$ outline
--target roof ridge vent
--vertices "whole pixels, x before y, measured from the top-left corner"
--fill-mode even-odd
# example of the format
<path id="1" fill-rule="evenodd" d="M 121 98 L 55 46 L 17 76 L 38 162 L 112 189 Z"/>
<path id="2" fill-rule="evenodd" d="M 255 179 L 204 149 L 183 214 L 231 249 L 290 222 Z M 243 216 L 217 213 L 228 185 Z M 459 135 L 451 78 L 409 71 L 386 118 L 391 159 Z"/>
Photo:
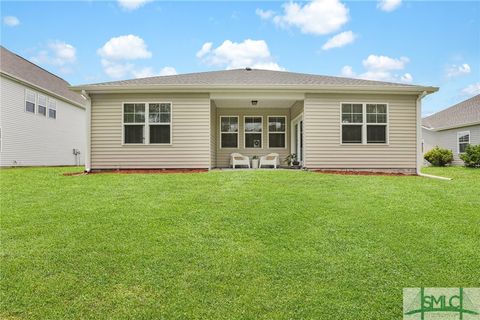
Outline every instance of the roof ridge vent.
<path id="1" fill-rule="evenodd" d="M 248 67 L 246 67 L 245 70 L 248 71 L 252 71 L 252 68 Z"/>

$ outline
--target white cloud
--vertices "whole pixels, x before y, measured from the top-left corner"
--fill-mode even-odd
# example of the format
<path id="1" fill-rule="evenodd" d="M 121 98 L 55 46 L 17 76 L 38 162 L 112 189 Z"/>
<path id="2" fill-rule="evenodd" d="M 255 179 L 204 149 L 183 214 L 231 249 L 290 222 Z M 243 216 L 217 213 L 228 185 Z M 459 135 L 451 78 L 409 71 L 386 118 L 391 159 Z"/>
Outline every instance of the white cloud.
<path id="1" fill-rule="evenodd" d="M 123 9 L 127 11 L 132 11 L 137 9 L 149 2 L 154 1 L 152 0 L 117 0 L 119 6 Z"/>
<path id="2" fill-rule="evenodd" d="M 451 78 L 463 75 L 468 74 L 471 72 L 471 69 L 469 65 L 465 63 L 461 65 L 452 65 L 448 67 L 447 66 L 446 73 L 447 77 L 450 78 Z"/>
<path id="3" fill-rule="evenodd" d="M 290 2 L 286 3 L 282 6 L 284 11 L 282 15 L 277 15 L 271 11 L 264 11 L 257 9 L 256 13 L 263 19 L 271 19 L 277 25 L 283 27 L 296 27 L 300 29 L 302 33 L 320 35 L 328 34 L 336 31 L 349 21 L 349 11 L 347 7 L 338 0 L 314 0 L 302 6 L 300 3 Z"/>
<path id="4" fill-rule="evenodd" d="M 409 73 L 398 74 L 393 72 L 405 69 L 406 65 L 410 60 L 406 57 L 402 57 L 397 59 L 386 56 L 370 55 L 361 62 L 365 68 L 365 72 L 358 74 L 354 71 L 352 67 L 347 65 L 342 68 L 341 75 L 347 77 L 381 81 L 398 82 L 411 83 L 413 80 L 413 76 Z"/>
<path id="5" fill-rule="evenodd" d="M 126 78 L 142 78 L 158 76 L 176 75 L 177 73 L 176 69 L 170 66 L 167 66 L 161 69 L 157 72 L 151 67 L 138 68 L 132 63 L 128 62 L 124 62 L 110 61 L 102 58 L 101 63 L 105 73 L 110 77 L 115 79 Z"/>
<path id="6" fill-rule="evenodd" d="M 353 72 L 353 68 L 350 66 L 349 65 L 345 65 L 342 69 L 341 72 L 342 76 L 349 77 L 354 77 L 357 75 Z"/>
<path id="7" fill-rule="evenodd" d="M 97 52 L 102 58 L 101 63 L 106 74 L 112 78 L 120 78 L 131 77 L 138 78 L 154 76 L 156 74 L 151 67 L 146 67 L 138 69 L 131 61 L 141 59 L 147 59 L 152 57 L 152 53 L 149 51 L 145 42 L 142 38 L 131 34 L 114 37 L 107 41 Z"/>
<path id="8" fill-rule="evenodd" d="M 152 77 L 157 75 L 154 71 L 152 67 L 145 67 L 138 70 L 131 70 L 131 72 L 134 78 L 141 78 Z"/>
<path id="9" fill-rule="evenodd" d="M 170 66 L 163 67 L 160 71 L 159 75 L 162 76 L 176 75 L 177 73 L 176 69 Z"/>
<path id="10" fill-rule="evenodd" d="M 478 82 L 473 84 L 472 84 L 464 88 L 462 91 L 463 94 L 472 96 L 475 95 L 480 94 L 480 82 Z"/>
<path id="11" fill-rule="evenodd" d="M 369 70 L 399 70 L 404 69 L 405 65 L 410 61 L 407 57 L 402 57 L 398 59 L 391 58 L 387 56 L 369 55 L 362 63 L 365 68 Z"/>
<path id="12" fill-rule="evenodd" d="M 143 39 L 137 36 L 131 34 L 112 38 L 104 44 L 102 48 L 98 49 L 97 52 L 102 58 L 112 60 L 131 60 L 149 58 L 153 55 L 148 51 L 147 46 Z"/>
<path id="13" fill-rule="evenodd" d="M 383 11 L 387 12 L 391 12 L 397 9 L 401 4 L 402 0 L 379 0 L 377 4 L 377 8 L 381 9 Z"/>
<path id="14" fill-rule="evenodd" d="M 227 69 L 232 69 L 249 67 L 258 69 L 281 70 L 286 70 L 276 63 L 270 53 L 267 43 L 263 40 L 255 40 L 247 39 L 244 41 L 239 43 L 233 42 L 229 40 L 225 40 L 221 45 L 216 48 L 212 49 L 212 45 L 208 42 L 204 44 L 197 54 L 197 57 L 201 57 L 204 63 L 215 66 L 221 66 Z"/>
<path id="15" fill-rule="evenodd" d="M 44 65 L 52 65 L 59 68 L 62 73 L 67 73 L 71 72 L 71 67 L 76 61 L 76 48 L 73 46 L 62 41 L 50 41 L 44 49 L 40 50 L 35 56 L 31 58 L 31 61 L 37 64 Z"/>
<path id="16" fill-rule="evenodd" d="M 13 16 L 5 16 L 3 19 L 4 26 L 5 25 L 10 27 L 14 27 L 19 25 L 20 24 L 20 20 L 17 17 Z"/>
<path id="17" fill-rule="evenodd" d="M 170 66 L 163 67 L 159 72 L 155 72 L 152 67 L 146 67 L 139 70 L 132 70 L 132 75 L 136 78 L 141 78 L 157 76 L 163 76 L 176 75 L 177 73 L 176 69 Z"/>
<path id="18" fill-rule="evenodd" d="M 356 37 L 356 35 L 351 31 L 346 31 L 341 33 L 340 33 L 330 38 L 322 47 L 323 50 L 329 50 L 329 49 L 342 47 L 348 44 L 353 43 Z"/>
<path id="19" fill-rule="evenodd" d="M 113 62 L 106 59 L 102 59 L 101 62 L 104 71 L 109 77 L 117 79 L 121 78 L 125 78 L 128 74 L 132 74 L 134 71 L 134 65 L 131 63 L 125 63 Z"/>
<path id="20" fill-rule="evenodd" d="M 413 76 L 409 73 L 405 73 L 401 78 L 402 82 L 411 83 L 413 80 Z"/>
<path id="21" fill-rule="evenodd" d="M 275 15 L 275 12 L 271 10 L 264 10 L 257 8 L 255 12 L 261 19 L 267 20 L 271 18 Z"/>
<path id="22" fill-rule="evenodd" d="M 197 58 L 201 58 L 205 56 L 205 55 L 211 51 L 212 46 L 212 42 L 205 42 L 202 47 L 196 54 Z"/>

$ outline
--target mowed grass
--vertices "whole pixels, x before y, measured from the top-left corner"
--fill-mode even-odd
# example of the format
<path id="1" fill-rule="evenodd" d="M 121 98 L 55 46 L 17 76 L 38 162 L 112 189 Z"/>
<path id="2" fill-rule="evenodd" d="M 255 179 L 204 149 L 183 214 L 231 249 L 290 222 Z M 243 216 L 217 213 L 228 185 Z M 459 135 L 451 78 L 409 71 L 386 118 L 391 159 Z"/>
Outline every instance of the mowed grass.
<path id="1" fill-rule="evenodd" d="M 62 172 L 79 171 L 79 168 L 30 168 L 1 170 L 1 275 L 0 318 L 13 319 L 359 319 L 402 319 L 402 287 L 479 287 L 480 280 L 480 171 L 462 168 L 426 169 L 427 173 L 453 177 L 452 181 L 412 177 L 347 176 L 283 170 L 267 170 L 155 175 L 140 174 L 130 175 L 106 174 L 82 176 L 63 176 Z"/>

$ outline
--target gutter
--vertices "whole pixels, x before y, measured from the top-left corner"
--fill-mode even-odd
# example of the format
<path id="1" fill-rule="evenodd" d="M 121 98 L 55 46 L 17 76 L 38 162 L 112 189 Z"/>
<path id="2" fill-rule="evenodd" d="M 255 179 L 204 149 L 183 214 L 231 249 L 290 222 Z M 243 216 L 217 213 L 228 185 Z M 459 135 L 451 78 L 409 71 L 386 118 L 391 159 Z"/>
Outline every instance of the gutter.
<path id="1" fill-rule="evenodd" d="M 417 138 L 417 142 L 416 146 L 417 150 L 416 173 L 418 176 L 443 180 L 447 180 L 449 181 L 453 179 L 444 177 L 421 173 L 421 164 L 423 160 L 421 149 L 421 131 L 423 126 L 421 124 L 422 119 L 421 116 L 421 101 L 428 93 L 427 91 L 423 91 L 418 97 L 416 101 L 417 121 L 417 125 L 416 129 L 417 133 L 416 138 Z"/>
<path id="2" fill-rule="evenodd" d="M 251 92 L 273 91 L 307 93 L 326 93 L 349 92 L 378 92 L 395 94 L 417 94 L 420 92 L 425 92 L 432 93 L 438 91 L 438 87 L 410 86 L 387 86 L 365 85 L 284 85 L 191 85 L 193 84 L 171 85 L 154 84 L 146 85 L 119 85 L 83 85 L 70 87 L 71 91 L 79 92 L 86 90 L 92 93 L 107 93 L 120 92 L 124 93 L 143 92 L 179 92 L 202 93 L 224 92 L 226 90 L 230 90 L 233 92 Z"/>
<path id="3" fill-rule="evenodd" d="M 480 124 L 480 121 L 473 121 L 475 122 L 466 123 L 455 125 L 445 127 L 435 128 L 430 128 L 422 126 L 422 128 L 433 132 L 437 132 L 454 129 L 466 127 L 470 126 L 474 126 Z"/>
<path id="4" fill-rule="evenodd" d="M 423 177 L 437 179 L 450 181 L 453 179 L 451 178 L 450 178 L 439 176 L 427 174 L 421 173 L 417 173 L 418 175 Z"/>
<path id="5" fill-rule="evenodd" d="M 421 131 L 422 126 L 421 121 L 422 123 L 421 110 L 421 100 L 428 94 L 427 91 L 423 91 L 422 93 L 418 95 L 416 102 L 416 135 L 416 149 L 417 153 L 416 166 L 416 171 L 417 175 L 422 175 L 421 170 L 422 157 L 421 146 Z"/>
<path id="6" fill-rule="evenodd" d="M 85 105 L 86 111 L 86 140 L 85 161 L 85 172 L 89 173 L 91 170 L 91 116 L 91 100 L 89 94 L 84 90 L 83 89 L 81 93 L 82 97 L 86 100 L 86 107 Z"/>

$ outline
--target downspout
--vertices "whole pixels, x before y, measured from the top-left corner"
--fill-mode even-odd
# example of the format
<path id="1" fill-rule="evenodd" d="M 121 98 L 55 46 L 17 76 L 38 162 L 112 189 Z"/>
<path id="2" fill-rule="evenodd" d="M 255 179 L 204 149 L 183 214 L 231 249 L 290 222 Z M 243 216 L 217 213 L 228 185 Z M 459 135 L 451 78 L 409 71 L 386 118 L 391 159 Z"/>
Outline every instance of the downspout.
<path id="1" fill-rule="evenodd" d="M 428 93 L 424 90 L 418 97 L 416 101 L 416 109 L 417 113 L 416 116 L 417 120 L 416 133 L 416 149 L 417 153 L 416 166 L 416 174 L 419 176 L 430 178 L 445 180 L 453 180 L 450 178 L 444 177 L 426 174 L 422 173 L 421 169 L 423 158 L 421 147 L 421 134 L 422 130 L 421 123 L 421 108 L 422 106 L 421 101 Z"/>
<path id="2" fill-rule="evenodd" d="M 86 115 L 87 119 L 86 124 L 86 140 L 85 161 L 85 172 L 89 173 L 91 170 L 91 99 L 87 92 L 84 90 L 82 90 L 82 95 L 85 99 L 87 103 L 86 106 Z"/>

